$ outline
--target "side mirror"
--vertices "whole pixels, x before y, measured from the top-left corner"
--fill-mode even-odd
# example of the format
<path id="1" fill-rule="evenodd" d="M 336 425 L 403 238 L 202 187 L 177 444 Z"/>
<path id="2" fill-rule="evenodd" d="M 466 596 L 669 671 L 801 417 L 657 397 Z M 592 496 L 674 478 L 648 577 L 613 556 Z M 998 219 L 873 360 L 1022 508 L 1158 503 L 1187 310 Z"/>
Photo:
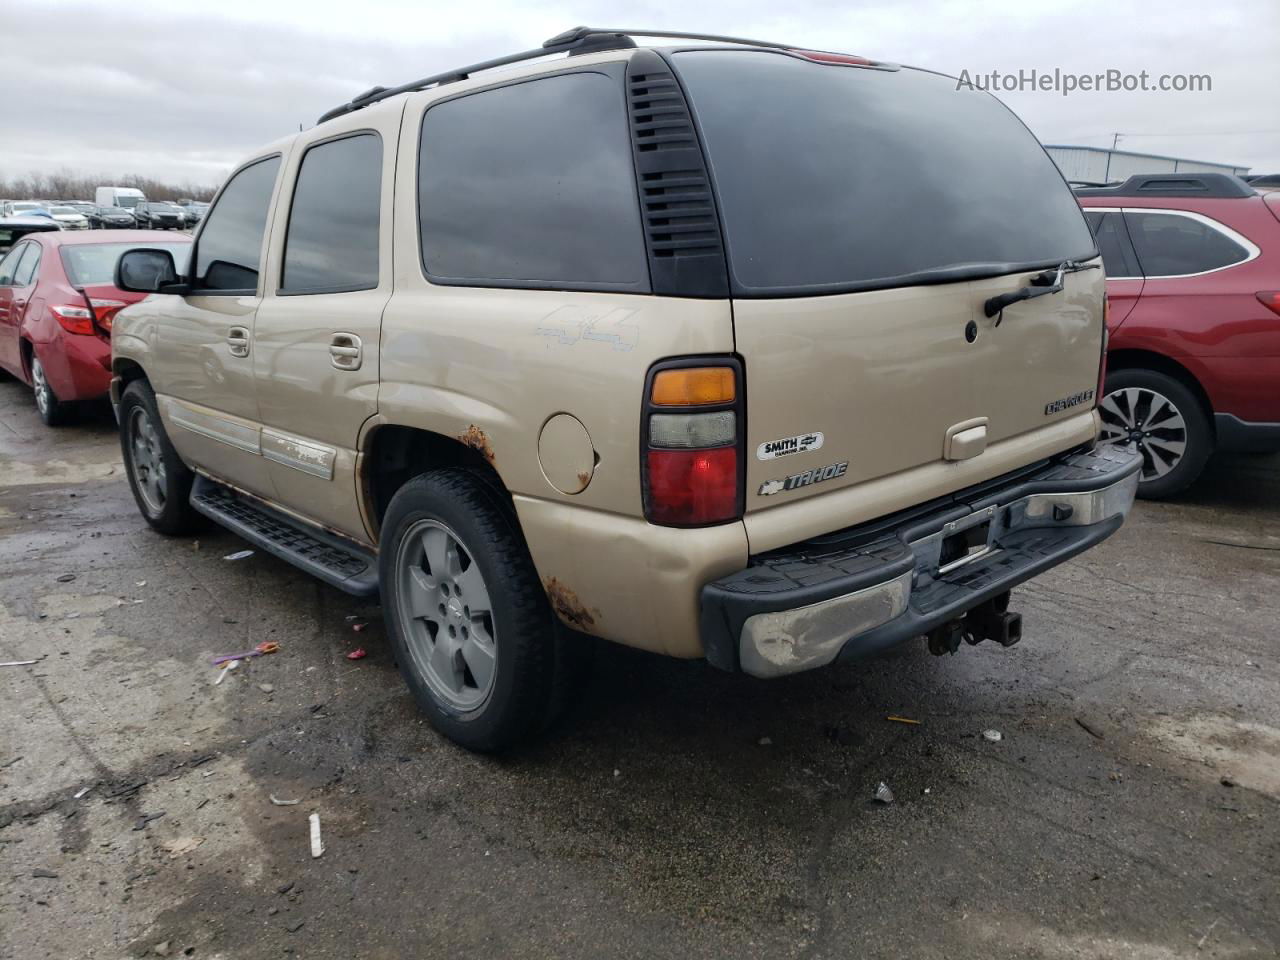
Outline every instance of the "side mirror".
<path id="1" fill-rule="evenodd" d="M 130 292 L 183 294 L 187 293 L 187 285 L 180 282 L 172 254 L 166 250 L 140 248 L 126 251 L 117 262 L 115 274 L 115 285 L 118 289 Z"/>

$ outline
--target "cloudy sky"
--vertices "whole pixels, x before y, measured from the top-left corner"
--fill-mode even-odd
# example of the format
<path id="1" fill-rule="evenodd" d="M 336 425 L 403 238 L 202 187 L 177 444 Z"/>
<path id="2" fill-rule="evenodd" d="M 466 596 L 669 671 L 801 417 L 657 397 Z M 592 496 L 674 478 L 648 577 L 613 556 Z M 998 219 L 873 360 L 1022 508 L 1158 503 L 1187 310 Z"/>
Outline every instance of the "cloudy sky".
<path id="1" fill-rule="evenodd" d="M 252 148 L 313 121 L 325 110 L 376 84 L 390 85 L 538 44 L 570 26 L 653 27 L 724 33 L 852 52 L 958 75 L 1026 70 L 1211 75 L 1210 93 L 1000 93 L 1045 143 L 1108 145 L 1119 131 L 1120 148 L 1251 166 L 1255 172 L 1280 172 L 1280 118 L 1274 94 L 1280 87 L 1280 2 L 1273 0 L 1168 0 L 1164 2 L 989 0 L 846 2 L 839 0 L 711 0 L 701 3 L 481 0 L 220 0 L 215 5 L 149 0 L 0 0 L 0 41 L 6 80 L 0 115 L 0 177 L 61 169 L 106 175 L 133 173 L 212 185 Z"/>

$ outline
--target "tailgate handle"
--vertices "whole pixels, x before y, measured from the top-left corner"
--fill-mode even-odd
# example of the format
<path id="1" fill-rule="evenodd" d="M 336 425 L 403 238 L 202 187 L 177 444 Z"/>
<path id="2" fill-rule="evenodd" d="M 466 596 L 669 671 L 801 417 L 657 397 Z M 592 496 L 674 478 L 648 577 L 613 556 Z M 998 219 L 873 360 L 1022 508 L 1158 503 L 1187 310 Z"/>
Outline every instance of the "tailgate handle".
<path id="1" fill-rule="evenodd" d="M 240 326 L 233 326 L 228 330 L 227 341 L 230 354 L 234 357 L 243 358 L 249 356 L 249 332 L 247 328 Z"/>
<path id="2" fill-rule="evenodd" d="M 963 421 L 948 428 L 945 435 L 943 457 L 950 462 L 973 458 L 984 452 L 986 447 L 988 418 L 982 417 Z"/>

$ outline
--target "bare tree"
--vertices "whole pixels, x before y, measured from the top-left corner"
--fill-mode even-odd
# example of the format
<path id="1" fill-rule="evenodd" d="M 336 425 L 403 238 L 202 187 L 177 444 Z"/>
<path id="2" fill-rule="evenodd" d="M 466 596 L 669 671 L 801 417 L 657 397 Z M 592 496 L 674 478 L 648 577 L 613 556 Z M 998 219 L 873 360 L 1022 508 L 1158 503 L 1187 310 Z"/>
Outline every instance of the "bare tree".
<path id="1" fill-rule="evenodd" d="M 198 185 L 189 182 L 177 184 L 137 174 L 118 176 L 88 175 L 67 170 L 51 173 L 34 172 L 12 177 L 0 176 L 0 198 L 16 200 L 57 199 L 73 200 L 78 199 L 93 200 L 98 186 L 106 185 L 134 187 L 141 190 L 149 199 L 162 200 L 190 199 L 204 201 L 211 200 L 216 190 L 216 186 Z"/>

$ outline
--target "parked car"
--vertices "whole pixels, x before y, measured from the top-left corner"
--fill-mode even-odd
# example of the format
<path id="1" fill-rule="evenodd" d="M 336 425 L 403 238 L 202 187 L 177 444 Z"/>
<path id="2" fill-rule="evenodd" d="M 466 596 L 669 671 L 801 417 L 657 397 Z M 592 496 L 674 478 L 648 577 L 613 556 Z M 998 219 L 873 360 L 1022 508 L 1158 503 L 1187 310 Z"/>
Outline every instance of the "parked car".
<path id="1" fill-rule="evenodd" d="M 582 54 L 493 74 L 482 64 L 360 98 L 247 158 L 213 200 L 186 270 L 160 251 L 126 252 L 117 273 L 120 288 L 156 294 L 118 314 L 112 367 L 125 465 L 141 515 L 162 534 L 189 532 L 202 514 L 349 593 L 380 595 L 396 659 L 420 706 L 444 734 L 473 749 L 497 749 L 541 729 L 574 681 L 583 633 L 764 678 L 797 672 L 927 635 L 933 653 L 952 653 L 965 641 L 1017 642 L 1022 620 L 1008 608 L 1010 588 L 1110 536 L 1130 509 L 1141 459 L 1135 452 L 1096 446 L 1095 398 L 1103 353 L 1105 283 L 1094 241 L 1069 189 L 1028 129 L 998 101 L 937 74 L 858 58 L 711 38 L 712 48 L 639 49 L 629 37 L 580 28 L 506 64 L 554 53 Z"/>
<path id="2" fill-rule="evenodd" d="M 110 379 L 110 336 L 114 317 L 121 308 L 142 298 L 139 294 L 116 289 L 113 278 L 116 261 L 123 252 L 142 245 L 153 251 L 162 250 L 182 263 L 190 240 L 142 231 L 113 235 L 110 239 L 91 232 L 56 231 L 27 233 L 0 261 L 0 367 L 32 386 L 37 408 L 46 425 L 61 425 L 73 416 L 75 402 L 103 397 L 108 391 Z"/>
<path id="3" fill-rule="evenodd" d="M 7 217 L 41 215 L 49 215 L 44 205 L 36 201 L 6 201 L 0 215 Z"/>
<path id="4" fill-rule="evenodd" d="M 90 225 L 95 229 L 132 229 L 136 227 L 136 222 L 132 213 L 127 209 L 120 207 L 93 207 L 92 212 L 87 215 Z"/>
<path id="5" fill-rule="evenodd" d="M 0 217 L 0 255 L 6 253 L 24 237 L 31 233 L 59 231 L 57 223 L 48 218 L 38 217 Z"/>
<path id="6" fill-rule="evenodd" d="M 101 186 L 96 188 L 95 195 L 95 203 L 99 206 L 117 206 L 132 210 L 136 206 L 147 199 L 140 189 L 114 186 Z"/>
<path id="7" fill-rule="evenodd" d="M 208 204 L 196 201 L 189 201 L 185 203 L 180 201 L 179 203 L 184 215 L 186 226 L 192 227 L 199 223 L 208 209 Z"/>
<path id="8" fill-rule="evenodd" d="M 49 208 L 49 213 L 52 218 L 57 221 L 61 228 L 65 230 L 85 230 L 89 228 L 89 221 L 84 215 L 72 207 L 55 205 Z"/>
<path id="9" fill-rule="evenodd" d="M 133 208 L 133 213 L 139 227 L 155 229 L 182 229 L 185 224 L 185 220 L 182 211 L 172 203 L 160 201 L 144 201 Z"/>
<path id="10" fill-rule="evenodd" d="M 1106 263 L 1110 336 L 1104 398 L 1099 406 L 1105 442 L 1138 449 L 1144 462 L 1139 495 L 1156 499 L 1180 494 L 1195 480 L 1215 450 L 1268 452 L 1280 450 L 1280 192 L 1262 191 L 1228 174 L 1176 174 L 1134 176 L 1116 187 L 1076 190 Z"/>

